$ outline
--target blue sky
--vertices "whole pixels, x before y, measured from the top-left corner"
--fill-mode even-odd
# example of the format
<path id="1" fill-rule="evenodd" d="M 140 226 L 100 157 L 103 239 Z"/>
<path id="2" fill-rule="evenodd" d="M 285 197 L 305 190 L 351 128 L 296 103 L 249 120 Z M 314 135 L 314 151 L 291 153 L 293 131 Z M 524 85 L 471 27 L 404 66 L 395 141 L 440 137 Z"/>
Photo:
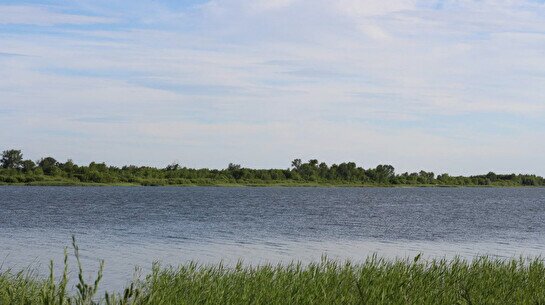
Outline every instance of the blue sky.
<path id="1" fill-rule="evenodd" d="M 230 161 L 257 168 L 288 167 L 293 158 L 315 158 L 331 163 L 354 161 L 367 168 L 382 163 L 394 164 L 398 172 L 425 169 L 438 173 L 473 174 L 490 171 L 545 174 L 545 2 L 488 0 L 474 1 L 361 0 L 147 1 L 0 1 L 0 149 L 19 148 L 32 160 L 47 155 L 83 163 L 95 160 L 117 165 L 129 164 L 163 166 L 175 161 L 186 166 L 224 168 Z"/>

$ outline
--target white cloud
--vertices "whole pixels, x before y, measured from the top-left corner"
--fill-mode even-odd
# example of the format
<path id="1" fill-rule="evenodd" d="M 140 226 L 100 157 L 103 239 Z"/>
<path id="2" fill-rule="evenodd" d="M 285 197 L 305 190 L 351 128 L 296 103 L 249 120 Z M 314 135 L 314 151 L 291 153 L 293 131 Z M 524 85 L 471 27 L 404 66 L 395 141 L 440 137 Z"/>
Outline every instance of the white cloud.
<path id="1" fill-rule="evenodd" d="M 372 24 L 361 24 L 359 27 L 361 31 L 370 37 L 376 40 L 389 40 L 391 37 L 380 27 L 376 25 Z"/>
<path id="2" fill-rule="evenodd" d="M 4 5 L 0 5 L 0 24 L 22 24 L 48 26 L 59 24 L 74 24 L 79 25 L 84 24 L 107 23 L 111 23 L 115 20 L 109 18 L 62 13 L 63 12 L 57 12 L 50 8 L 41 6 Z"/>
<path id="3" fill-rule="evenodd" d="M 289 6 L 295 2 L 295 0 L 255 0 L 250 3 L 251 8 L 257 11 L 262 11 L 275 10 L 285 8 Z"/>
<path id="4" fill-rule="evenodd" d="M 360 18 L 365 17 L 378 16 L 415 9 L 416 4 L 416 0 L 391 0 L 387 1 L 379 0 L 338 0 L 334 1 L 339 11 L 347 15 Z"/>

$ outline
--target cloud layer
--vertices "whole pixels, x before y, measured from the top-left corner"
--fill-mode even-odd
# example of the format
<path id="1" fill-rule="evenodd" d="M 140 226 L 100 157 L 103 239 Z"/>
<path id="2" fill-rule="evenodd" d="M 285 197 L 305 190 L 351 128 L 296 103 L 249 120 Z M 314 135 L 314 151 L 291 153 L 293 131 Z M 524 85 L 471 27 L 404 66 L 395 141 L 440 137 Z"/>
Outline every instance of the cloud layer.
<path id="1" fill-rule="evenodd" d="M 48 154 L 85 163 L 95 159 L 119 165 L 130 163 L 163 166 L 175 160 L 185 165 L 199 167 L 224 167 L 230 161 L 253 167 L 287 167 L 291 158 L 319 158 L 330 163 L 352 160 L 366 167 L 389 162 L 401 171 L 422 169 L 466 175 L 488 171 L 545 173 L 545 145 L 541 144 L 545 131 L 545 60 L 545 4 L 538 1 L 449 1 L 375 0 L 305 1 L 301 0 L 227 1 L 136 1 L 122 4 L 115 1 L 54 1 L 22 4 L 0 4 L 0 142 L 6 147 L 20 147 L 33 159 Z"/>

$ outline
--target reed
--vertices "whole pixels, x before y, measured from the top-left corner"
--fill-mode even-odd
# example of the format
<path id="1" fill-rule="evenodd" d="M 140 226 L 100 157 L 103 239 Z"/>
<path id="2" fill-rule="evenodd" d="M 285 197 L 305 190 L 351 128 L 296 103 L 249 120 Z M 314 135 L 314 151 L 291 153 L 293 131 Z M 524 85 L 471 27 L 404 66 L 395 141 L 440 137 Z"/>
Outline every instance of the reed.
<path id="1" fill-rule="evenodd" d="M 145 277 L 133 280 L 123 292 L 110 292 L 100 296 L 96 294 L 102 277 L 102 263 L 94 281 L 90 284 L 85 282 L 79 258 L 79 251 L 74 239 L 73 245 L 78 267 L 78 282 L 74 290 L 68 287 L 68 255 L 65 254 L 64 272 L 56 281 L 51 264 L 50 275 L 47 279 L 41 279 L 28 270 L 15 273 L 10 270 L 0 273 L 0 304 L 82 304 L 228 304 L 391 304 L 545 304 L 545 265 L 541 259 L 512 259 L 506 260 L 482 257 L 470 261 L 457 258 L 450 260 L 442 259 L 424 260 L 419 256 L 413 259 L 397 260 L 387 260 L 372 255 L 364 263 L 341 262 L 324 258 L 318 262 L 307 264 L 298 263 L 254 266 L 249 266 L 239 262 L 236 266 L 188 264 L 177 267 L 163 267 L 158 263 L 154 264 L 151 272 Z"/>

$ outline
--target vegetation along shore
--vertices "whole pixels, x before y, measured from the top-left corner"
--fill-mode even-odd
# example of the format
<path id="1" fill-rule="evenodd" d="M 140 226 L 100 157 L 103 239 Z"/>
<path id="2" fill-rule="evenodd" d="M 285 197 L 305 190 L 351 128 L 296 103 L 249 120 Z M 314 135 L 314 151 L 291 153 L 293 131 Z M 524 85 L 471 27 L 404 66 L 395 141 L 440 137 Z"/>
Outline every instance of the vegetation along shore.
<path id="1" fill-rule="evenodd" d="M 505 260 L 482 257 L 469 261 L 458 259 L 423 260 L 418 256 L 413 259 L 386 260 L 373 256 L 362 263 L 340 262 L 324 258 L 319 262 L 307 264 L 296 263 L 258 266 L 254 267 L 239 263 L 235 266 L 187 264 L 176 267 L 162 267 L 156 263 L 146 277 L 138 277 L 129 282 L 123 292 L 97 292 L 108 291 L 108 287 L 101 287 L 103 263 L 94 279 L 88 283 L 89 274 L 84 274 L 79 258 L 79 251 L 74 241 L 74 253 L 77 264 L 77 276 L 70 271 L 67 253 L 65 256 L 63 274 L 54 274 L 51 262 L 49 278 L 41 278 L 31 271 L 15 272 L 8 270 L 0 271 L 0 304 L 82 305 L 87 304 L 242 304 L 268 305 L 301 304 L 341 304 L 345 305 L 354 304 L 545 304 L 545 265 L 542 260 L 515 259 Z"/>
<path id="2" fill-rule="evenodd" d="M 495 186 L 502 187 L 525 186 L 545 186 L 545 179 L 539 176 L 526 174 L 498 174 L 491 172 L 485 175 L 467 176 L 453 176 L 423 171 L 412 173 L 396 173 L 392 165 L 382 165 L 366 169 L 351 162 L 329 165 L 314 159 L 307 162 L 296 159 L 291 162 L 291 167 L 284 169 L 250 169 L 231 163 L 224 169 L 196 169 L 184 167 L 178 164 L 172 164 L 162 168 L 129 165 L 121 167 L 109 166 L 104 163 L 93 162 L 85 166 L 75 164 L 70 160 L 61 162 L 52 157 L 45 157 L 35 162 L 24 158 L 20 150 L 4 150 L 0 160 L 0 184 L 19 185 L 164 185 L 235 186 L 241 185 L 256 186 Z"/>

